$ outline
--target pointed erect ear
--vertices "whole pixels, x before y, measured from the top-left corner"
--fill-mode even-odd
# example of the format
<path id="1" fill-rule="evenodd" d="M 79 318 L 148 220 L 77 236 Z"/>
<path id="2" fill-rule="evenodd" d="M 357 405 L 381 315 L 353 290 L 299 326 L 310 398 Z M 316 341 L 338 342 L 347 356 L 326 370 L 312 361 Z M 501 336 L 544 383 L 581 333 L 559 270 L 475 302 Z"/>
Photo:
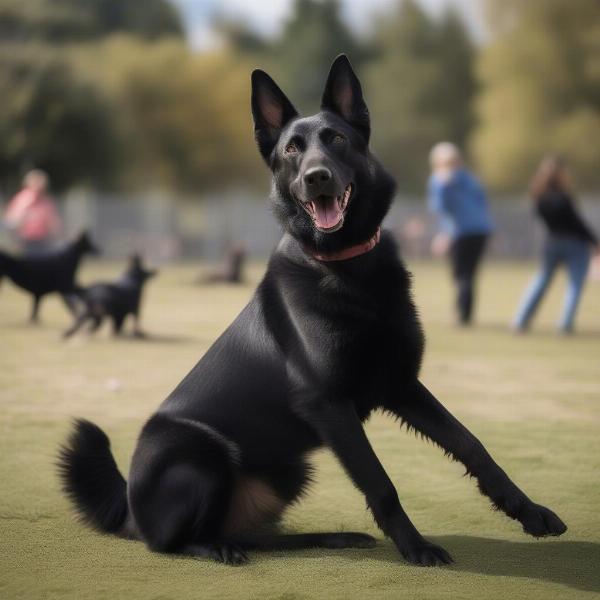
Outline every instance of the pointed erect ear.
<path id="1" fill-rule="evenodd" d="M 251 101 L 254 124 L 255 136 L 260 152 L 268 164 L 271 153 L 279 138 L 282 128 L 292 119 L 299 115 L 294 107 L 270 76 L 261 70 L 257 69 L 252 72 L 252 97 Z"/>
<path id="2" fill-rule="evenodd" d="M 370 135 L 370 119 L 368 109 L 363 98 L 361 85 L 346 55 L 342 54 L 335 59 L 331 67 L 325 87 L 321 103 L 321 109 L 336 113 L 361 132 L 368 143 Z"/>
<path id="3" fill-rule="evenodd" d="M 130 266 L 133 268 L 142 268 L 142 263 L 141 256 L 136 252 L 130 256 Z"/>

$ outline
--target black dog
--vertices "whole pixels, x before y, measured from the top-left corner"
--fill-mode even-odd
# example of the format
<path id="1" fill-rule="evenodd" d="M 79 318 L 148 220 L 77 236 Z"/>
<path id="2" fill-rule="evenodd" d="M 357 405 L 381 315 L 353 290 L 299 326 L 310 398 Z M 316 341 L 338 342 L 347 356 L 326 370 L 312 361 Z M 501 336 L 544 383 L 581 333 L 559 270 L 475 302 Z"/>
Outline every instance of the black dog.
<path id="1" fill-rule="evenodd" d="M 31 315 L 31 322 L 38 322 L 40 304 L 41 298 L 50 293 L 59 293 L 71 313 L 76 313 L 75 283 L 76 273 L 82 258 L 86 254 L 97 254 L 98 250 L 91 240 L 88 232 L 82 232 L 76 239 L 57 250 L 31 256 L 14 257 L 4 252 L 0 252 L 0 281 L 4 275 L 9 278 L 18 286 L 30 293 L 33 297 L 33 305 Z"/>
<path id="2" fill-rule="evenodd" d="M 447 552 L 423 538 L 402 509 L 395 489 L 367 439 L 362 424 L 374 409 L 386 410 L 441 446 L 449 455 L 462 462 L 491 501 L 533 536 L 560 535 L 567 528 L 553 512 L 531 501 L 496 464 L 479 441 L 446 410 L 417 378 L 425 342 L 410 293 L 410 280 L 389 234 L 379 235 L 380 224 L 389 207 L 394 189 L 394 182 L 368 150 L 369 117 L 359 83 L 345 55 L 333 63 L 318 115 L 302 119 L 272 79 L 262 71 L 253 72 L 252 106 L 259 149 L 273 172 L 273 202 L 276 214 L 287 231 L 270 260 L 267 273 L 248 305 L 144 426 L 133 457 L 127 484 L 116 468 L 105 433 L 88 421 L 79 421 L 60 459 L 64 487 L 85 520 L 100 530 L 143 540 L 152 550 L 208 557 L 229 563 L 245 562 L 247 549 L 339 548 L 372 546 L 375 539 L 360 533 L 324 533 L 281 535 L 268 528 L 290 504 L 299 499 L 311 479 L 306 455 L 324 444 L 332 450 L 356 486 L 363 492 L 377 523 L 408 561 L 424 566 L 452 562 Z"/>
<path id="3" fill-rule="evenodd" d="M 132 315 L 134 319 L 134 335 L 140 338 L 144 335 L 140 328 L 139 321 L 139 313 L 143 286 L 148 279 L 156 275 L 156 271 L 145 269 L 139 256 L 133 255 L 125 272 L 120 279 L 112 283 L 98 283 L 88 287 L 79 287 L 76 292 L 78 296 L 84 303 L 84 308 L 76 317 L 72 326 L 64 333 L 64 337 L 69 337 L 75 333 L 87 322 L 91 323 L 91 331 L 96 331 L 101 325 L 105 317 L 112 319 L 114 335 L 120 334 L 125 320 L 128 315 Z"/>

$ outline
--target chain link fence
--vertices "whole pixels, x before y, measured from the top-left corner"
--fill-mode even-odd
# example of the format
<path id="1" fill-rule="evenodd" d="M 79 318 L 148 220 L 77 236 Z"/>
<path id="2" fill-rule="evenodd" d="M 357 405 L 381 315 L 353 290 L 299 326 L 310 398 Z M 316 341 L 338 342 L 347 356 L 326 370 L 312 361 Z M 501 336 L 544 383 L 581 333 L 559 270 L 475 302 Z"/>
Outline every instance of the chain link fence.
<path id="1" fill-rule="evenodd" d="M 271 214 L 267 198 L 241 190 L 226 193 L 222 192 L 195 198 L 156 193 L 132 196 L 74 192 L 58 201 L 63 216 L 66 236 L 71 236 L 83 228 L 89 229 L 103 250 L 103 256 L 110 258 L 121 258 L 135 251 L 141 252 L 150 259 L 164 261 L 199 257 L 210 260 L 218 259 L 234 244 L 243 244 L 252 258 L 267 257 L 281 236 L 281 230 Z M 528 258 L 534 256 L 543 238 L 543 232 L 533 215 L 532 207 L 525 197 L 491 197 L 491 206 L 496 229 L 490 249 L 491 256 L 506 258 Z M 424 199 L 398 195 L 385 222 L 385 227 L 393 231 L 400 243 L 404 254 L 411 257 L 424 257 L 429 255 L 429 245 L 435 230 L 435 220 L 427 211 Z M 600 232 L 600 195 L 581 198 L 581 210 L 596 231 Z M 2 246 L 10 245 L 9 233 L 2 231 Z"/>

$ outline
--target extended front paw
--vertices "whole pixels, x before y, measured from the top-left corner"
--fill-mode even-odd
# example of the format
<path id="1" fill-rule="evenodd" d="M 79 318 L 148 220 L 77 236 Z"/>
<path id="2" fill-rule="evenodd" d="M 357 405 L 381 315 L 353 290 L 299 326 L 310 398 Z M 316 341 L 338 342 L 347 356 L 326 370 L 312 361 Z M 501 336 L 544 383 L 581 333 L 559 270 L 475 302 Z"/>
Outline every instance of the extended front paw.
<path id="1" fill-rule="evenodd" d="M 450 564 L 454 562 L 449 553 L 441 547 L 423 539 L 408 545 L 403 545 L 399 547 L 400 552 L 407 561 L 418 566 L 437 566 Z"/>
<path id="2" fill-rule="evenodd" d="M 562 534 L 567 530 L 567 526 L 563 522 L 554 512 L 547 508 L 538 504 L 530 503 L 522 512 L 518 518 L 522 525 L 525 532 L 535 537 L 554 536 L 558 536 Z"/>

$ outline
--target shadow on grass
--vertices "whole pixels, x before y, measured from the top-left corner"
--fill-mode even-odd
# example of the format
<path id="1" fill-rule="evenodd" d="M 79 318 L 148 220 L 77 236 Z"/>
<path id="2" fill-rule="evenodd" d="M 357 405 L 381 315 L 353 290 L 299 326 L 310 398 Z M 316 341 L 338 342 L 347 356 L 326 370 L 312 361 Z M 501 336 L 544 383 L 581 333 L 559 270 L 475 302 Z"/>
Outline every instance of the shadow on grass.
<path id="1" fill-rule="evenodd" d="M 456 560 L 453 570 L 477 573 L 486 575 L 531 578 L 565 585 L 585 591 L 600 591 L 600 544 L 591 542 L 575 541 L 557 541 L 519 542 L 477 537 L 452 535 L 434 537 L 434 541 L 447 548 Z"/>
<path id="2" fill-rule="evenodd" d="M 145 343 L 174 344 L 195 343 L 203 340 L 192 336 L 183 335 L 153 334 L 149 333 L 144 333 L 140 335 L 131 334 L 112 337 L 116 341 L 134 342 Z"/>
<path id="3" fill-rule="evenodd" d="M 600 338 L 600 330 L 591 328 L 576 329 L 572 334 L 561 334 L 555 327 L 541 326 L 537 327 L 533 325 L 524 332 L 516 332 L 511 329 L 510 323 L 506 322 L 481 322 L 473 325 L 472 329 L 465 329 L 465 331 L 478 330 L 504 334 L 508 337 L 527 339 L 525 338 L 540 339 L 558 339 L 562 338 L 566 339 L 589 338 Z"/>
<path id="4" fill-rule="evenodd" d="M 455 561 L 451 566 L 438 568 L 461 572 L 492 576 L 535 579 L 545 582 L 565 585 L 580 590 L 595 592 L 600 591 L 600 544 L 591 542 L 575 541 L 559 541 L 519 542 L 471 536 L 450 535 L 446 536 L 427 536 L 431 541 L 442 546 L 449 551 Z M 368 559 L 400 565 L 405 563 L 390 541 L 379 542 L 376 548 L 365 550 L 324 551 L 344 554 L 356 560 Z M 311 556 L 305 551 L 302 555 Z"/>

